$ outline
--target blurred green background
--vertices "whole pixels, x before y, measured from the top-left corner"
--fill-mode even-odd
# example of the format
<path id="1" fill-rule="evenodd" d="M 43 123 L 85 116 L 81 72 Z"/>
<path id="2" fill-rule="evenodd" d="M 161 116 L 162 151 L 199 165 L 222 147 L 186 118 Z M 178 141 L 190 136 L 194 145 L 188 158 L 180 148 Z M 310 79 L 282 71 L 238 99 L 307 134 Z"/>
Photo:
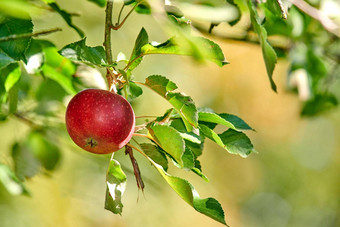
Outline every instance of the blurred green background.
<path id="1" fill-rule="evenodd" d="M 217 199 L 224 209 L 227 223 L 233 227 L 279 227 L 283 226 L 306 227 L 331 227 L 340 226 L 340 111 L 337 109 L 314 118 L 303 118 L 299 116 L 301 104 L 296 95 L 286 92 L 286 76 L 289 62 L 280 60 L 273 76 L 278 85 L 278 95 L 272 91 L 267 77 L 260 47 L 256 45 L 239 42 L 234 42 L 209 37 L 221 46 L 230 65 L 220 68 L 213 64 L 199 65 L 189 57 L 171 56 L 147 56 L 134 74 L 137 81 L 143 81 L 148 75 L 157 74 L 166 76 L 178 85 L 179 90 L 191 96 L 198 107 L 211 107 L 217 112 L 226 112 L 238 115 L 257 131 L 248 133 L 258 153 L 245 159 L 238 156 L 231 155 L 217 145 L 207 142 L 203 154 L 200 158 L 203 172 L 211 179 L 208 184 L 192 173 L 169 169 L 171 174 L 180 176 L 190 181 L 203 198 L 211 196 Z M 127 188 L 123 197 L 124 210 L 121 217 L 103 209 L 105 196 L 105 174 L 110 156 L 100 156 L 87 153 L 74 145 L 66 135 L 58 145 L 62 151 L 62 160 L 56 171 L 50 174 L 40 174 L 26 182 L 32 196 L 12 196 L 0 185 L 0 227 L 41 226 L 178 226 L 223 226 L 213 220 L 197 212 L 183 201 L 166 183 L 152 166 L 140 155 L 136 154 L 146 186 L 144 193 L 137 189 L 129 158 L 120 150 L 114 156 L 122 165 L 128 177 Z M 132 50 L 135 39 L 142 26 L 148 31 L 151 40 L 161 42 L 169 38 L 159 23 L 149 16 L 133 14 L 119 32 L 113 32 L 113 55 L 123 52 L 128 56 Z M 79 2 L 63 0 L 58 2 L 64 9 L 81 14 L 74 22 L 86 32 L 88 46 L 102 45 L 103 40 L 104 10 L 86 1 Z M 67 27 L 62 19 L 55 13 L 34 18 L 35 30 L 57 27 L 62 27 L 63 31 L 46 36 L 60 48 L 69 43 L 79 40 L 76 32 Z M 14 118 L 0 125 L 1 160 L 5 163 L 11 163 L 9 152 L 14 141 L 24 139 L 30 127 Z M 133 102 L 136 115 L 161 115 L 169 106 L 164 100 L 145 88 L 144 94 Z M 60 119 L 62 122 L 65 109 L 60 109 Z M 114 16 L 119 12 L 116 6 Z M 333 86 L 339 89 L 339 83 Z"/>

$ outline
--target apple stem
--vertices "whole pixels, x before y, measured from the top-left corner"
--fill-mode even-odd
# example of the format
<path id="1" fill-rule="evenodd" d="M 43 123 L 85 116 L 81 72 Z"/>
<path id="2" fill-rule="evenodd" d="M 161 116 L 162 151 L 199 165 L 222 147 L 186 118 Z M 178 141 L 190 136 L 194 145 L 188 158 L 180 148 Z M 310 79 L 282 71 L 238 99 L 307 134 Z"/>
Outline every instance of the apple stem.
<path id="1" fill-rule="evenodd" d="M 143 191 L 145 186 L 141 176 L 141 172 L 140 171 L 139 166 L 136 159 L 134 157 L 132 148 L 128 145 L 126 145 L 125 148 L 125 152 L 126 156 L 128 153 L 134 170 L 134 174 L 136 179 L 138 189 L 141 189 Z"/>

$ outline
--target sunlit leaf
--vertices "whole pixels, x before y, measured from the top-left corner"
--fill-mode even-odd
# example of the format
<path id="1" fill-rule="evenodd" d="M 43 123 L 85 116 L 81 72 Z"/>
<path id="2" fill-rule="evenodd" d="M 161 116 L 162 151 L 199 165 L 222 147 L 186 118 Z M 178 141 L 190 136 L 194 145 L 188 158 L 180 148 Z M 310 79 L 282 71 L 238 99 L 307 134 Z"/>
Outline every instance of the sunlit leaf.
<path id="1" fill-rule="evenodd" d="M 15 113 L 17 111 L 18 101 L 19 90 L 18 85 L 14 85 L 10 90 L 8 93 L 9 112 L 10 113 Z"/>
<path id="2" fill-rule="evenodd" d="M 198 120 L 200 121 L 213 123 L 220 124 L 238 131 L 243 130 L 251 130 L 252 128 L 241 119 L 238 117 L 234 115 L 228 114 L 219 114 L 208 112 L 199 112 L 198 117 L 199 115 Z"/>
<path id="3" fill-rule="evenodd" d="M 194 167 L 193 169 L 192 167 L 192 171 L 199 176 L 204 180 L 207 182 L 209 182 L 209 181 L 208 177 L 203 174 L 202 172 L 201 165 L 199 161 L 200 160 L 195 160 Z"/>
<path id="4" fill-rule="evenodd" d="M 206 137 L 210 139 L 216 143 L 220 146 L 224 148 L 225 148 L 225 146 L 222 140 L 221 139 L 218 134 L 211 129 L 205 125 L 204 124 L 200 124 L 199 126 L 200 130 Z"/>
<path id="5" fill-rule="evenodd" d="M 116 214 L 120 214 L 122 213 L 123 205 L 121 201 L 123 193 L 124 193 L 127 179 L 125 174 L 122 170 L 120 165 L 118 161 L 111 159 L 109 165 L 106 177 L 106 182 L 107 186 L 106 188 L 105 209 L 106 209 Z"/>
<path id="6" fill-rule="evenodd" d="M 60 84 L 69 94 L 76 94 L 76 91 L 73 86 L 72 81 L 72 76 L 75 72 L 76 68 L 69 59 L 66 58 L 60 55 L 55 47 L 48 47 L 43 49 L 45 61 L 42 67 L 42 71 L 44 75 L 54 80 Z"/>
<path id="7" fill-rule="evenodd" d="M 147 77 L 145 81 L 145 84 L 153 90 L 165 98 L 168 93 L 169 92 L 174 90 L 177 89 L 177 85 L 176 84 L 165 77 L 160 75 L 152 75 L 148 77 Z"/>
<path id="8" fill-rule="evenodd" d="M 183 162 L 182 157 L 185 150 L 185 144 L 183 139 L 179 133 L 174 128 L 164 125 L 155 125 L 150 128 L 149 127 L 149 131 L 152 136 L 158 143 L 161 148 L 168 154 L 181 166 L 183 166 Z"/>
<path id="9" fill-rule="evenodd" d="M 145 85 L 147 86 L 156 92 L 169 101 L 169 102 L 176 110 L 180 115 L 184 122 L 188 132 L 192 131 L 193 127 L 197 127 L 198 123 L 198 115 L 196 107 L 191 97 L 184 95 L 180 93 L 171 92 L 177 88 L 176 84 L 164 77 L 159 75 L 153 75 L 146 78 Z"/>
<path id="10" fill-rule="evenodd" d="M 215 63 L 220 66 L 228 64 L 221 49 L 217 44 L 212 41 L 202 37 L 197 37 L 187 36 L 189 37 L 181 36 L 182 37 L 176 36 L 178 37 L 173 37 L 161 44 L 157 44 L 149 43 L 142 47 L 142 51 L 144 55 L 153 54 L 167 54 L 184 55 L 193 56 L 196 60 L 202 61 L 206 59 L 211 61 Z"/>
<path id="11" fill-rule="evenodd" d="M 161 165 L 164 170 L 167 170 L 168 168 L 168 161 L 166 157 L 158 147 L 152 144 L 148 144 L 144 143 L 140 145 L 145 154 L 155 162 L 160 165 Z"/>
<path id="12" fill-rule="evenodd" d="M 166 97 L 169 102 L 173 105 L 184 121 L 186 127 L 189 132 L 192 131 L 192 127 L 197 127 L 198 125 L 198 115 L 197 110 L 195 104 L 191 98 L 180 93 L 169 93 Z"/>
<path id="13" fill-rule="evenodd" d="M 37 5 L 33 4 L 29 1 L 25 0 L 1 0 L 0 3 L 0 14 L 3 14 L 12 17 L 23 19 L 30 19 L 31 16 L 33 16 L 41 14 L 43 10 Z"/>
<path id="14" fill-rule="evenodd" d="M 165 171 L 162 167 L 149 158 L 149 160 L 156 168 L 161 175 L 173 189 L 180 197 L 197 211 L 208 216 L 209 217 L 221 223 L 226 225 L 224 217 L 224 212 L 220 204 L 216 199 L 212 198 L 208 198 L 204 199 L 200 198 L 198 193 L 191 184 L 187 181 L 178 177 L 172 176 Z"/>
<path id="15" fill-rule="evenodd" d="M 4 85 L 7 92 L 9 92 L 12 87 L 18 82 L 21 76 L 21 71 L 20 67 L 18 63 L 14 63 L 9 65 L 1 71 L 2 76 L 5 77 Z"/>
<path id="16" fill-rule="evenodd" d="M 228 130 L 219 135 L 226 149 L 229 153 L 236 154 L 240 155 L 242 157 L 246 157 L 253 152 L 255 152 L 255 150 L 250 140 L 244 133 L 235 131 L 236 130 L 229 129 Z"/>
<path id="17" fill-rule="evenodd" d="M 200 124 L 199 127 L 201 132 L 207 137 L 223 148 L 227 150 L 229 153 L 233 154 L 237 154 L 241 156 L 242 157 L 247 157 L 250 153 L 255 152 L 255 150 L 250 140 L 244 133 L 236 131 L 232 129 L 228 129 L 228 130 L 220 134 L 218 134 L 208 127 L 204 125 Z"/>
<path id="18" fill-rule="evenodd" d="M 259 38 L 266 67 L 267 73 L 270 81 L 271 87 L 276 93 L 277 90 L 276 85 L 272 77 L 276 62 L 277 62 L 277 56 L 273 48 L 269 43 L 267 39 L 267 33 L 261 22 L 255 7 L 252 1 L 248 1 L 248 5 L 250 12 L 250 14 L 252 25 Z"/>

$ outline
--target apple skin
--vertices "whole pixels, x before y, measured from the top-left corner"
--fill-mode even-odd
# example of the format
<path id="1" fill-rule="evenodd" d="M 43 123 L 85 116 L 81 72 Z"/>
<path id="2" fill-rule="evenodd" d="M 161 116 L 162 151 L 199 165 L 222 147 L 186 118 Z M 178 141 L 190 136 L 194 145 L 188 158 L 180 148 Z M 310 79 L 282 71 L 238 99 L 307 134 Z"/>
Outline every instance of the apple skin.
<path id="1" fill-rule="evenodd" d="M 71 100 L 68 105 L 65 118 L 67 131 L 74 142 L 80 147 L 89 152 L 99 154 L 105 154 L 115 152 L 127 144 L 130 140 L 133 134 L 135 126 L 135 117 L 133 109 L 127 100 L 121 96 L 105 90 L 95 89 L 86 89 L 75 95 Z"/>

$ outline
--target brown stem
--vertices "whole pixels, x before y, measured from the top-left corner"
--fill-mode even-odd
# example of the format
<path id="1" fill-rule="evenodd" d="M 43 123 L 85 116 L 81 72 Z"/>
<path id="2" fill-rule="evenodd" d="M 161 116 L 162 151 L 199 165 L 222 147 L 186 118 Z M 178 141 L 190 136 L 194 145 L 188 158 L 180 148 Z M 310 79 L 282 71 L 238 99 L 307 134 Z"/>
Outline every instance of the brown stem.
<path id="1" fill-rule="evenodd" d="M 122 7 L 120 13 L 119 12 L 118 22 L 113 26 L 112 24 L 111 28 L 115 30 L 117 30 L 121 28 L 123 26 L 127 19 L 135 9 L 138 5 L 142 3 L 142 1 L 137 3 L 136 3 L 132 9 L 130 10 L 121 23 L 119 23 L 120 19 L 120 16 L 124 7 L 124 6 Z"/>
<path id="2" fill-rule="evenodd" d="M 112 18 L 113 2 L 112 0 L 108 0 L 107 3 L 105 13 L 106 13 L 105 22 L 105 28 L 104 41 L 103 45 L 104 45 L 107 61 L 110 65 L 113 63 L 112 57 L 111 44 L 111 36 Z"/>
<path id="3" fill-rule="evenodd" d="M 4 42 L 17 39 L 20 39 L 34 37 L 42 35 L 46 35 L 52 33 L 60 31 L 62 31 L 62 29 L 60 28 L 55 28 L 53 29 L 45 30 L 33 33 L 16 34 L 0 38 L 0 42 Z"/>
<path id="4" fill-rule="evenodd" d="M 40 128 L 43 127 L 37 124 L 33 121 L 25 116 L 19 113 L 13 113 L 13 117 L 14 116 L 20 120 L 25 123 L 32 128 Z"/>
<path id="5" fill-rule="evenodd" d="M 136 180 L 138 189 L 141 189 L 143 191 L 145 186 L 141 176 L 141 173 L 137 162 L 133 155 L 133 151 L 131 146 L 129 145 L 131 144 L 127 144 L 125 147 L 125 152 L 126 156 L 128 154 L 130 158 L 134 171 L 134 173 Z"/>
<path id="6" fill-rule="evenodd" d="M 159 116 L 137 116 L 135 117 L 136 119 L 141 118 L 156 118 Z"/>

